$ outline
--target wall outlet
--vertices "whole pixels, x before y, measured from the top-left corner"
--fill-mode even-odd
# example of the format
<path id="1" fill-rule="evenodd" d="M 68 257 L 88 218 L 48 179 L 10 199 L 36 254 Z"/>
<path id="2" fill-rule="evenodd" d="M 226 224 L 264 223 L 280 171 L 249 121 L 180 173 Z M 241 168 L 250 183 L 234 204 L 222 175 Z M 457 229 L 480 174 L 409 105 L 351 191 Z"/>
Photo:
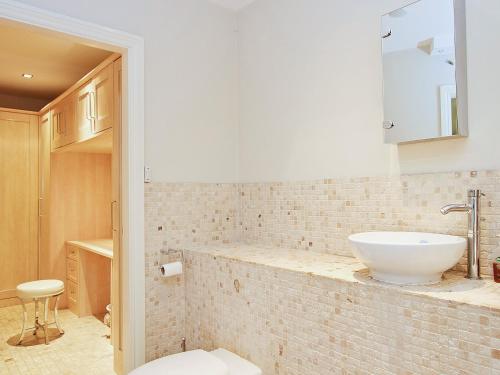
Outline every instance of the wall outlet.
<path id="1" fill-rule="evenodd" d="M 151 183 L 152 181 L 152 172 L 150 167 L 146 166 L 144 168 L 144 182 L 147 183 Z"/>

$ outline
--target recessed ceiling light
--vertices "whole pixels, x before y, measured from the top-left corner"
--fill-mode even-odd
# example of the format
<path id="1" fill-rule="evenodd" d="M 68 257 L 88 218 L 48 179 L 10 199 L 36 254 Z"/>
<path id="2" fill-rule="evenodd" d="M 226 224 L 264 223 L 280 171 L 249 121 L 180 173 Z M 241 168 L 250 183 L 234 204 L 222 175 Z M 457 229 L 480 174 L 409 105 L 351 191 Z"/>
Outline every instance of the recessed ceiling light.
<path id="1" fill-rule="evenodd" d="M 23 78 L 27 79 L 31 79 L 35 76 L 33 74 L 29 73 L 23 73 L 22 76 Z"/>

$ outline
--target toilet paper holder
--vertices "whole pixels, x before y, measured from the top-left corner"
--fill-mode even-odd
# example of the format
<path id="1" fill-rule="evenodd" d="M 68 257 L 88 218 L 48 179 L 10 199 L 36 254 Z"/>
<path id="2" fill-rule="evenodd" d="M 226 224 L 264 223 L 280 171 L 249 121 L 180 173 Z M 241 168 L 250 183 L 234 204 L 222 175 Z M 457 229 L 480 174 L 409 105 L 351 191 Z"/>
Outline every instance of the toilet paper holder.
<path id="1" fill-rule="evenodd" d="M 184 260 L 184 254 L 182 250 L 167 249 L 167 250 L 162 249 L 161 252 L 160 250 L 161 255 L 165 255 L 169 258 L 168 259 L 165 263 L 161 261 L 158 262 L 158 269 L 163 277 L 165 277 L 165 270 L 164 266 L 168 264 L 173 264 L 178 262 L 182 264 L 180 264 L 181 269 L 181 273 L 183 272 Z M 170 259 L 170 256 L 174 254 L 180 254 L 180 257 L 176 257 L 176 259 Z"/>
<path id="2" fill-rule="evenodd" d="M 164 264 L 160 267 L 160 271 L 161 275 L 163 278 L 167 278 L 182 275 L 184 272 L 183 267 L 184 269 L 183 264 L 181 261 L 174 261 L 176 262 L 172 262 Z"/>

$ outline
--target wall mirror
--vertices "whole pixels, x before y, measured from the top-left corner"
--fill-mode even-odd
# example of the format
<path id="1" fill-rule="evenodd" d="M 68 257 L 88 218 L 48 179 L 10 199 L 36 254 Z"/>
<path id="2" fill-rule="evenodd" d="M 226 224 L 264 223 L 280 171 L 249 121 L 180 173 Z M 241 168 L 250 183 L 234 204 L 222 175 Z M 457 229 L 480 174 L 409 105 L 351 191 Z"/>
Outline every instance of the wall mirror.
<path id="1" fill-rule="evenodd" d="M 393 144 L 454 137 L 462 137 L 468 135 L 467 114 L 466 38 L 465 21 L 465 0 L 420 0 L 382 16 L 382 43 L 384 94 L 384 122 L 385 142 Z"/>

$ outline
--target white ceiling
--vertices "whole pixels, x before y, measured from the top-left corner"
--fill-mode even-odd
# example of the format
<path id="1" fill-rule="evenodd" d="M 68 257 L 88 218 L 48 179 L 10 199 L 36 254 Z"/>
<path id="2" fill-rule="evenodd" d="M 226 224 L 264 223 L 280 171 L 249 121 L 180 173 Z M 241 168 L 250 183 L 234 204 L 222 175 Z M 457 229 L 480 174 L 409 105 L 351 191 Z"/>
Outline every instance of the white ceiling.
<path id="1" fill-rule="evenodd" d="M 17 24 L 0 21 L 0 38 L 1 42 L 0 55 L 0 94 L 43 99 L 49 100 L 55 98 L 109 56 L 111 52 L 83 45 L 54 34 L 49 34 Z M 34 75 L 34 79 L 25 79 L 20 76 L 24 73 L 30 73 Z"/>
<path id="2" fill-rule="evenodd" d="M 256 0 L 208 0 L 210 1 L 225 8 L 233 10 L 237 10 L 241 9 L 246 6 L 255 1 Z"/>

